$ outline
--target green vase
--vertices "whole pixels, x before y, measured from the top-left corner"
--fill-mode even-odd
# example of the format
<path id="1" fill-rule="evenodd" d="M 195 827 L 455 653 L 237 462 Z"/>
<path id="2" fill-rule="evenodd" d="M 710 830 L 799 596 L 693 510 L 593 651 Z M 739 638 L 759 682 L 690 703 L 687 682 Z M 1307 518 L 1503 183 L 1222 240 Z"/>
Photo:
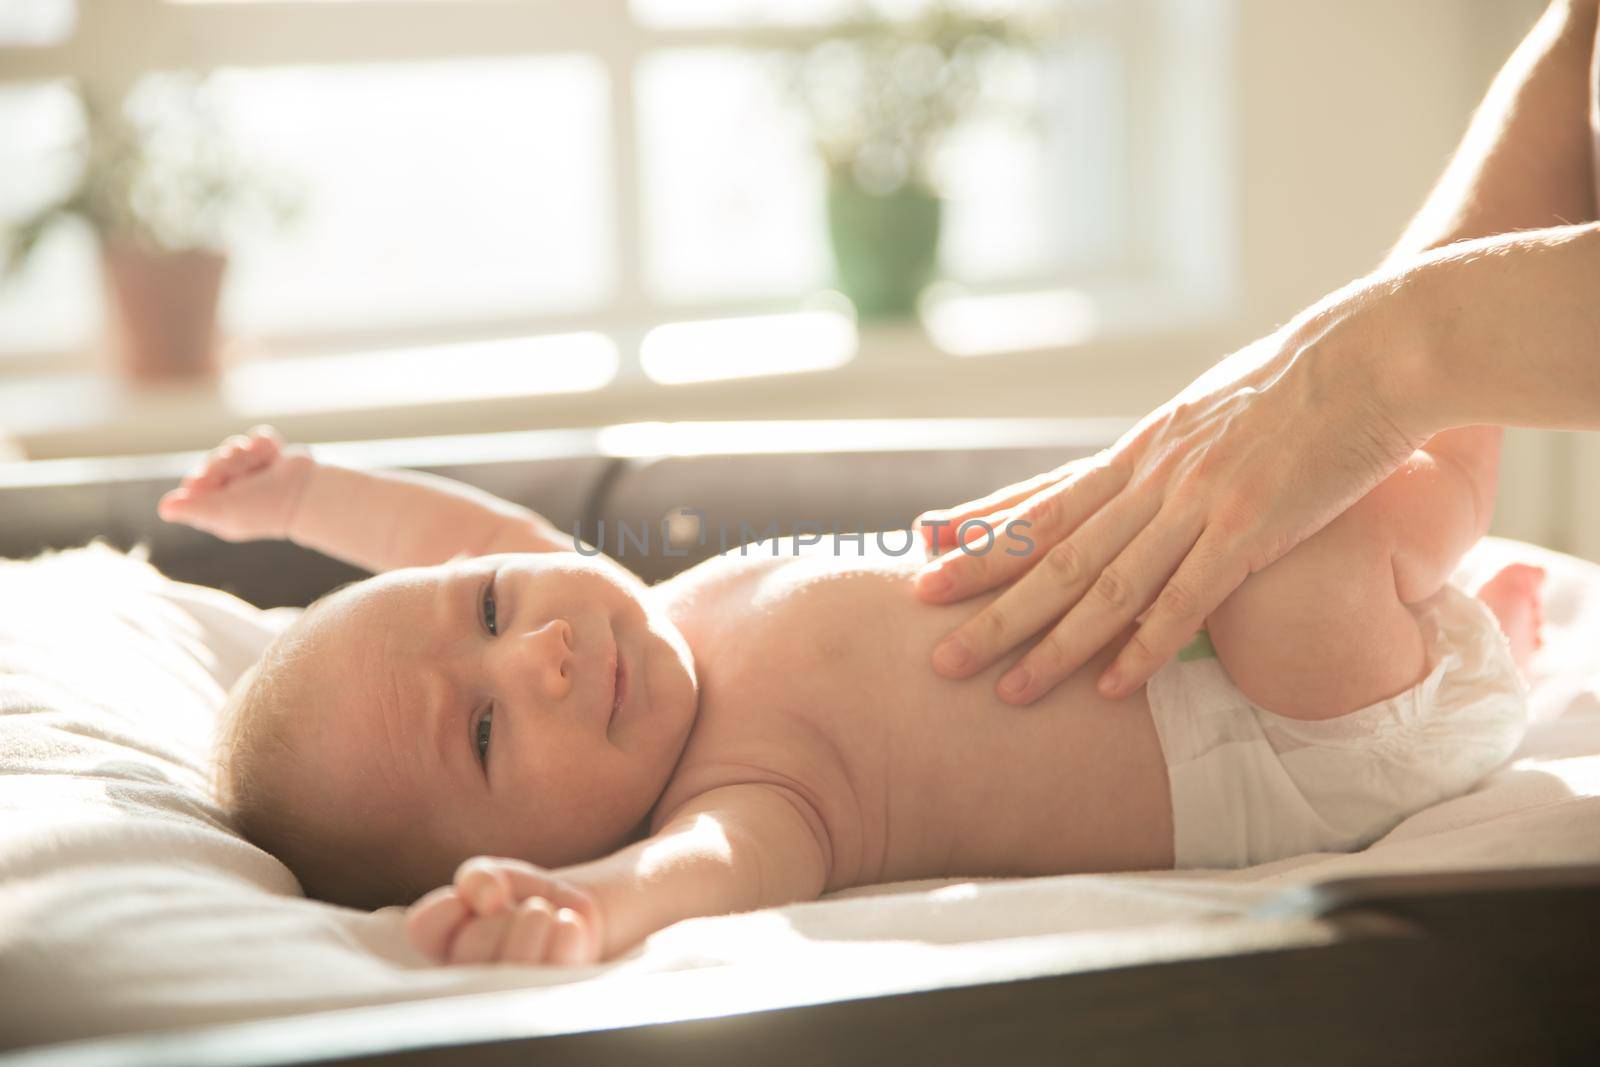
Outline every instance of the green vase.
<path id="1" fill-rule="evenodd" d="M 852 181 L 836 179 L 829 184 L 828 199 L 829 230 L 839 286 L 854 304 L 860 318 L 896 318 L 915 314 L 918 294 L 932 278 L 936 264 L 942 203 L 926 186 L 908 185 L 886 196 L 868 192 Z"/>

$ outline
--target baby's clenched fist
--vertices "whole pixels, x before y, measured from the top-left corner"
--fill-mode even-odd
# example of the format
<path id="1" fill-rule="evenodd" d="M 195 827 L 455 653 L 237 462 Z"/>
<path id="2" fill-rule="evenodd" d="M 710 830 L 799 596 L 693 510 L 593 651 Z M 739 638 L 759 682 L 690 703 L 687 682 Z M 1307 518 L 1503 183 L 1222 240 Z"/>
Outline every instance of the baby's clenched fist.
<path id="1" fill-rule="evenodd" d="M 478 857 L 461 864 L 452 885 L 433 890 L 406 910 L 406 933 L 412 946 L 435 962 L 453 964 L 514 963 L 568 965 L 591 963 L 599 960 L 602 946 L 598 906 L 592 897 L 580 888 L 534 865 L 504 858 Z"/>

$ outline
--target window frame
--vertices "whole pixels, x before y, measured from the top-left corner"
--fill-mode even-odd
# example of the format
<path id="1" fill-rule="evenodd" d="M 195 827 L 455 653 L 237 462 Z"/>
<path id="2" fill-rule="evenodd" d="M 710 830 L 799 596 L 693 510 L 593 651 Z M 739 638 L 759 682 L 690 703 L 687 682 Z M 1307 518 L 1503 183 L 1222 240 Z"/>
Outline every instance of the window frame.
<path id="1" fill-rule="evenodd" d="M 647 293 L 635 75 L 648 53 L 679 48 L 758 48 L 789 43 L 814 26 L 657 26 L 635 17 L 627 0 L 523 0 L 78 0 L 76 25 L 68 39 L 53 45 L 0 47 L 0 84 L 77 78 L 98 93 L 121 95 L 146 73 L 162 70 L 383 63 L 584 53 L 601 64 L 610 83 L 608 129 L 613 291 L 595 310 L 461 324 L 380 326 L 319 336 L 265 337 L 273 349 L 297 356 L 598 328 L 618 338 L 621 360 L 616 383 L 645 384 L 638 343 L 649 329 L 668 322 L 795 311 L 796 301 L 658 302 Z M 1127 58 L 1128 115 L 1155 117 L 1151 128 L 1132 131 L 1127 196 L 1149 210 L 1129 212 L 1144 222 L 1102 277 L 1039 280 L 1038 289 L 1083 292 L 1094 307 L 1092 334 L 1169 327 L 1175 322 L 1214 322 L 1229 309 L 1237 287 L 1229 175 L 1231 138 L 1216 166 L 1166 159 L 1175 144 L 1193 156 L 1197 137 L 1232 134 L 1227 77 L 1217 77 L 1231 53 L 1231 5 L 1225 0 L 1068 0 L 1073 31 L 1109 34 Z M 88 350 L 23 353 L 0 358 L 0 378 L 26 372 L 82 370 L 91 362 Z M 1162 171 L 1200 175 L 1218 206 L 1207 220 L 1177 203 L 1186 190 L 1159 177 Z M 1056 337 L 1003 343 L 996 351 L 1082 344 L 1081 330 Z M 1174 121 L 1174 109 L 1206 116 L 1202 123 Z M 985 290 L 967 296 L 981 304 Z"/>

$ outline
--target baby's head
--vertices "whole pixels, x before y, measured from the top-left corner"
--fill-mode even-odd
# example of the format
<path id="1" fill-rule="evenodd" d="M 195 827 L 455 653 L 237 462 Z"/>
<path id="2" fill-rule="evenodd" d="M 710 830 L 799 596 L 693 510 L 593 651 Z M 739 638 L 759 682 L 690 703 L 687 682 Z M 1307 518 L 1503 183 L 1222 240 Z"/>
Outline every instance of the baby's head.
<path id="1" fill-rule="evenodd" d="M 290 865 L 310 897 L 361 906 L 404 903 L 450 880 L 459 861 L 477 854 L 511 856 L 552 867 L 588 860 L 622 845 L 639 831 L 674 770 L 695 717 L 698 695 L 691 656 L 679 631 L 648 599 L 643 584 L 604 562 L 569 552 L 481 557 L 385 574 L 353 585 L 319 601 L 279 638 L 232 692 L 219 736 L 218 790 L 242 833 Z"/>

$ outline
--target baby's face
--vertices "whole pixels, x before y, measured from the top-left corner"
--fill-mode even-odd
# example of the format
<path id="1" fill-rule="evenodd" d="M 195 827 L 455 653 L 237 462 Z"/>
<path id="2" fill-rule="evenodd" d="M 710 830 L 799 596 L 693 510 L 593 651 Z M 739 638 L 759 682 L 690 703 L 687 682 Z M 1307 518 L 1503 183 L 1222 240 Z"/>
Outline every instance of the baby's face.
<path id="1" fill-rule="evenodd" d="M 597 561 L 566 553 L 491 556 L 385 574 L 342 591 L 307 613 L 306 676 L 294 683 L 306 706 L 325 710 L 295 725 L 307 790 L 345 817 L 415 827 L 417 870 L 447 880 L 455 862 L 475 854 L 506 855 L 553 867 L 588 859 L 622 844 L 648 815 L 676 765 L 696 713 L 697 691 L 690 654 L 678 629 L 650 604 L 643 584 Z"/>

